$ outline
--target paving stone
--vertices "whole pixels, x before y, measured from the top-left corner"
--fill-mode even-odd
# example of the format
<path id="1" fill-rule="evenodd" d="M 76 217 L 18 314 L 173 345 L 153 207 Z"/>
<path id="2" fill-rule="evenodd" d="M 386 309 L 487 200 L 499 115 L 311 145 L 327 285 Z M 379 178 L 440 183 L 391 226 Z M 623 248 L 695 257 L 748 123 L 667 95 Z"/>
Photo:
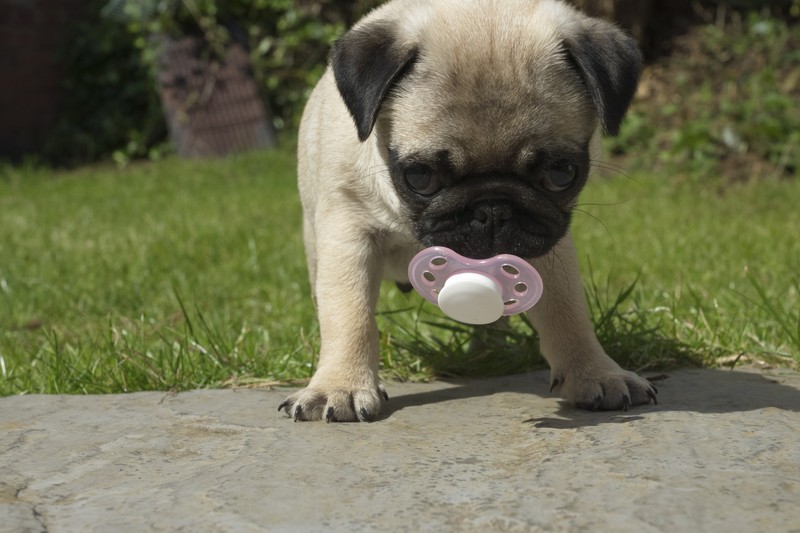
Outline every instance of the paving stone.
<path id="1" fill-rule="evenodd" d="M 276 410 L 288 390 L 200 390 L 173 395 L 155 392 L 98 396 L 19 396 L 0 399 L 0 530 L 5 531 L 359 531 L 800 531 L 800 375 L 787 371 L 766 373 L 714 370 L 680 370 L 659 383 L 659 404 L 620 412 L 584 412 L 548 394 L 547 372 L 479 380 L 389 385 L 389 410 L 381 420 L 370 424 L 295 423 Z"/>

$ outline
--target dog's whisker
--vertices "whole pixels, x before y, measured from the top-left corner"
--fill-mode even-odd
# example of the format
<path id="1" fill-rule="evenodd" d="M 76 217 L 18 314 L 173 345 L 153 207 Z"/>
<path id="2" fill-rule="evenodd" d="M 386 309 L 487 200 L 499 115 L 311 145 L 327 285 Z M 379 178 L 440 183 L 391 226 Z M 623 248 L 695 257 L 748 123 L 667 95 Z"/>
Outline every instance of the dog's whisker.
<path id="1" fill-rule="evenodd" d="M 640 184 L 639 180 L 635 179 L 629 172 L 626 168 L 616 164 L 605 161 L 599 160 L 594 160 L 590 159 L 589 162 L 592 167 L 604 170 L 609 171 L 622 176 L 635 183 Z"/>
<path id="2" fill-rule="evenodd" d="M 600 159 L 589 159 L 590 163 L 595 164 L 602 165 L 609 168 L 612 168 L 627 172 L 627 168 L 612 162 Z"/>
<path id="3" fill-rule="evenodd" d="M 598 222 L 602 226 L 606 233 L 609 237 L 614 238 L 613 234 L 611 233 L 605 223 L 598 217 L 585 210 L 576 207 L 574 210 L 575 212 L 579 212 L 584 214 Z"/>
<path id="4" fill-rule="evenodd" d="M 631 200 L 623 200 L 616 202 L 584 202 L 576 204 L 575 208 L 596 206 L 603 207 L 610 207 L 623 205 L 628 203 Z"/>
<path id="5" fill-rule="evenodd" d="M 556 259 L 561 266 L 561 269 L 565 279 L 568 279 L 567 270 L 563 260 L 559 255 L 556 248 L 547 253 L 547 258 L 549 259 L 549 263 L 548 267 L 551 272 L 555 271 L 556 267 Z"/>
<path id="6" fill-rule="evenodd" d="M 369 178 L 373 178 L 378 176 L 382 174 L 388 175 L 389 171 L 379 165 L 374 165 L 374 166 L 367 168 L 365 173 L 363 175 L 359 174 L 361 176 Z M 347 177 L 347 174 L 341 173 L 330 176 L 330 179 L 335 180 L 341 180 Z"/>

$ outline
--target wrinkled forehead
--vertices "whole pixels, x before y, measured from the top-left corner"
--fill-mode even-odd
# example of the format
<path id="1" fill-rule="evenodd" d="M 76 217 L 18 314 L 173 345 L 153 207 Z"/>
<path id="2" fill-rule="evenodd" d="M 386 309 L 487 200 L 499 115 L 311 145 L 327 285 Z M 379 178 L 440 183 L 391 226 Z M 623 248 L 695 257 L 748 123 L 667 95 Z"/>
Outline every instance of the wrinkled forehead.
<path id="1" fill-rule="evenodd" d="M 471 53 L 468 57 L 429 56 L 424 50 L 411 73 L 400 85 L 387 103 L 393 148 L 405 156 L 417 155 L 424 157 L 445 149 L 450 153 L 451 161 L 458 166 L 494 165 L 501 159 L 513 165 L 515 161 L 528 158 L 531 151 L 570 149 L 587 145 L 596 128 L 595 112 L 588 94 L 580 79 L 563 58 L 550 55 L 494 54 Z"/>

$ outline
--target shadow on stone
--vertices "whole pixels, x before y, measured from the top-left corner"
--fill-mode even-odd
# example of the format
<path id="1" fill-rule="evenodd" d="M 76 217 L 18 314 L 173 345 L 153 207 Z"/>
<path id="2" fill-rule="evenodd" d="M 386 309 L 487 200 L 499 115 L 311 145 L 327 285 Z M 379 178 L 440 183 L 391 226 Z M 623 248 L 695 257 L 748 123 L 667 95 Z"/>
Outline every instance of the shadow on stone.
<path id="1" fill-rule="evenodd" d="M 557 409 L 553 413 L 554 417 L 534 418 L 524 421 L 538 427 L 571 428 L 610 423 L 622 423 L 640 419 L 650 412 L 668 412 L 727 413 L 742 412 L 771 408 L 800 412 L 800 390 L 781 384 L 782 379 L 797 379 L 796 374 L 788 374 L 785 378 L 779 373 L 768 375 L 753 372 L 710 369 L 687 369 L 670 372 L 665 379 L 657 381 L 659 405 L 637 406 L 626 412 L 617 411 L 591 412 L 577 408 L 565 401 L 559 400 Z M 535 372 L 480 380 L 443 380 L 450 386 L 443 389 L 403 395 L 392 398 L 388 406 L 386 418 L 405 408 L 503 393 L 515 393 L 545 397 L 554 397 L 549 391 L 548 372 Z M 519 401 L 526 401 L 523 395 Z"/>

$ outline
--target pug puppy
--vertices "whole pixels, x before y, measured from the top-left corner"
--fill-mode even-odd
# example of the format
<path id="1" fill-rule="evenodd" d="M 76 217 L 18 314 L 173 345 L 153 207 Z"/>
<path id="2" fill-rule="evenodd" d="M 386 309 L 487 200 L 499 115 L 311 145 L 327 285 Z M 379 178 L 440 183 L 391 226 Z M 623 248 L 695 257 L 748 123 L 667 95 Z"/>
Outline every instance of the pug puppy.
<path id="1" fill-rule="evenodd" d="M 544 295 L 528 314 L 539 335 L 540 348 L 551 369 L 551 388 L 581 408 L 613 410 L 656 401 L 656 389 L 646 380 L 621 368 L 606 354 L 597 339 L 589 317 L 569 229 L 572 212 L 598 153 L 601 133 L 616 134 L 637 85 L 642 57 L 633 39 L 608 22 L 587 17 L 565 3 L 550 0 L 393 0 L 372 11 L 333 45 L 329 67 L 307 102 L 299 132 L 299 183 L 304 215 L 304 237 L 311 284 L 320 324 L 321 346 L 318 368 L 307 387 L 291 395 L 278 407 L 296 420 L 372 421 L 388 398 L 379 380 L 379 337 L 374 315 L 382 278 L 407 286 L 408 261 L 422 248 L 440 244 L 474 259 L 505 253 L 527 258 L 543 277 Z"/>

